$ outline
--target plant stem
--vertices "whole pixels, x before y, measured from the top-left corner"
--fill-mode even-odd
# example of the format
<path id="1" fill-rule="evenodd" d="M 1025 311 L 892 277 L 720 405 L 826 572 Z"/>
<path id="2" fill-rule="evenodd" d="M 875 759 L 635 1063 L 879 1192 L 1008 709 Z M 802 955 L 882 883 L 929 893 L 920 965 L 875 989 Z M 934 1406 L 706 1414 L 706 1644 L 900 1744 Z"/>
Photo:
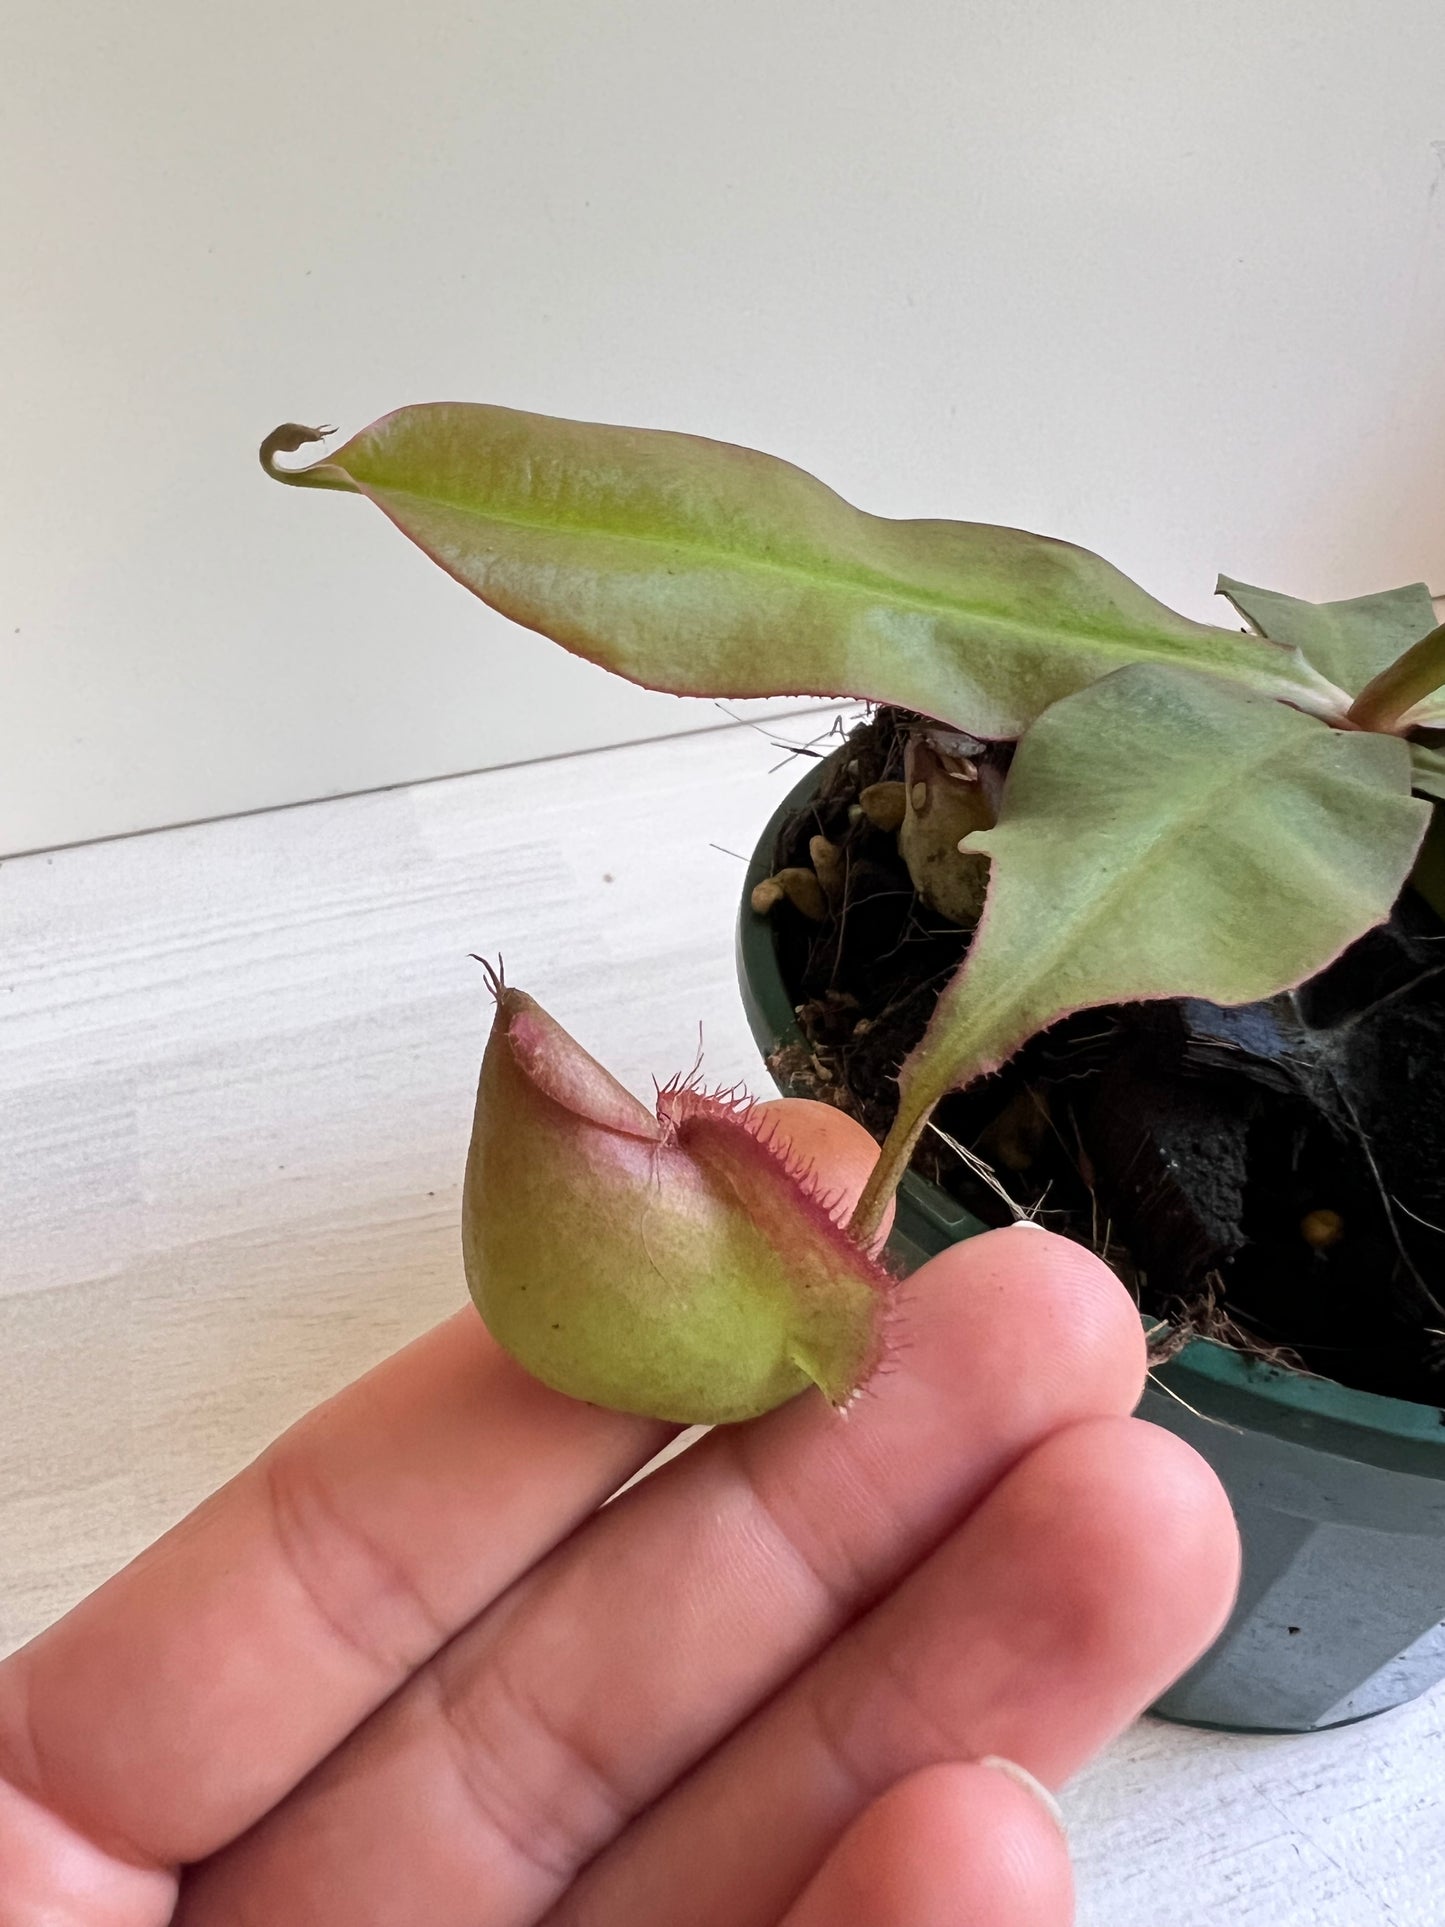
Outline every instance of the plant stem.
<path id="1" fill-rule="evenodd" d="M 1345 721 L 1361 729 L 1384 733 L 1393 733 L 1410 708 L 1445 685 L 1445 623 L 1440 624 L 1367 684 L 1351 705 Z"/>
<path id="2" fill-rule="evenodd" d="M 938 1100 L 935 1095 L 899 1111 L 882 1146 L 878 1160 L 858 1201 L 848 1225 L 849 1235 L 866 1249 L 872 1246 L 888 1205 L 908 1168 L 913 1151 Z"/>

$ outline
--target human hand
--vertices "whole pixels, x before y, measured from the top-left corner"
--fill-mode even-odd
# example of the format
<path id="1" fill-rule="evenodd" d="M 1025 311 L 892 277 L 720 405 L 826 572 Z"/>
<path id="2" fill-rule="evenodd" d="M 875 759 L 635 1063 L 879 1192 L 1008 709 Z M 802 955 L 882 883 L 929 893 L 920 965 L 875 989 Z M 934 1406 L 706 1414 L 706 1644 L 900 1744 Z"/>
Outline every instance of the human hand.
<path id="1" fill-rule="evenodd" d="M 606 1498 L 668 1441 L 670 1428 L 568 1401 L 525 1376 L 464 1310 L 308 1416 L 226 1487 L 0 1670 L 0 1927 L 524 1927 L 1067 1927 L 1072 1905 L 1064 1840 L 1030 1792 L 978 1761 L 1000 1755 L 1057 1786 L 1132 1718 L 1207 1644 L 1228 1609 L 1237 1573 L 1233 1520 L 1212 1474 L 1182 1442 L 1130 1418 L 1145 1370 L 1140 1321 L 1122 1286 L 1086 1251 L 1035 1229 L 991 1233 L 934 1259 L 904 1289 L 897 1359 L 842 1420 L 811 1394 L 749 1425 L 721 1429 L 609 1506 Z M 876 1150 L 834 1114 L 784 1105 L 785 1129 L 855 1192 Z"/>

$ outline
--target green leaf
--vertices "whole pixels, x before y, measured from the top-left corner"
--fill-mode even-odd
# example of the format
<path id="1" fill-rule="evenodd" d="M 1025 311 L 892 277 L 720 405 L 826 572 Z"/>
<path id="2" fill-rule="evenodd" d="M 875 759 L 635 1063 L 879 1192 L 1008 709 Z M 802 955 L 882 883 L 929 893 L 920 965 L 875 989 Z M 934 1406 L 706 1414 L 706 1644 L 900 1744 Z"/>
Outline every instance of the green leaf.
<path id="1" fill-rule="evenodd" d="M 988 854 L 992 869 L 984 913 L 963 967 L 939 1000 L 927 1033 L 902 1067 L 899 1116 L 852 1226 L 859 1236 L 894 1186 L 930 1110 L 943 1094 L 997 1068 L 1030 1037 L 1077 1008 L 1185 994 L 1234 1005 L 1268 997 L 1309 977 L 1388 913 L 1409 872 L 1430 814 L 1428 804 L 1409 795 L 1410 755 L 1401 739 L 1332 729 L 1297 712 L 1188 672 L 1146 665 L 1126 669 L 1047 710 L 1018 746 L 995 827 L 966 838 L 963 848 Z"/>
<path id="2" fill-rule="evenodd" d="M 405 408 L 376 422 L 327 459 L 299 472 L 278 470 L 273 455 L 306 432 L 289 423 L 262 451 L 267 472 L 304 485 L 365 494 L 448 572 L 501 613 L 642 685 L 698 696 L 851 695 L 900 704 L 989 737 L 1014 738 L 1050 703 L 1134 661 L 1189 665 L 1329 717 L 1344 714 L 1344 694 L 1309 667 L 1296 649 L 1193 622 L 1167 609 L 1106 562 L 1078 547 L 1015 530 L 938 520 L 894 521 L 860 512 L 803 470 L 752 450 L 684 435 L 578 423 L 481 405 L 441 403 Z"/>
<path id="3" fill-rule="evenodd" d="M 1216 588 L 1263 637 L 1297 647 L 1319 672 L 1354 696 L 1436 626 L 1438 620 L 1428 587 L 1422 582 L 1357 598 L 1317 604 L 1220 577 Z M 1423 706 L 1415 721 L 1423 723 L 1445 720 L 1445 697 Z"/>
<path id="4" fill-rule="evenodd" d="M 1445 800 L 1445 753 L 1438 749 L 1421 744 L 1411 744 L 1409 748 L 1412 768 L 1412 786 L 1415 791 L 1439 800 Z"/>

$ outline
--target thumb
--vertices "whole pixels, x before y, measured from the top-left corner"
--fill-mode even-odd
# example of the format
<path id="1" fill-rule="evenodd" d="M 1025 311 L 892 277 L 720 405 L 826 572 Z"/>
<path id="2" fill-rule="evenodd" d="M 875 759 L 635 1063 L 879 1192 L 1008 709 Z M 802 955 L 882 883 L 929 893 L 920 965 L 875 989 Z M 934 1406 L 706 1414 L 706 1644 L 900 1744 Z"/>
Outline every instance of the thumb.
<path id="1" fill-rule="evenodd" d="M 860 1122 L 832 1105 L 804 1098 L 780 1098 L 758 1104 L 757 1113 L 768 1120 L 776 1145 L 816 1168 L 824 1190 L 837 1195 L 843 1209 L 851 1213 L 879 1155 L 879 1145 Z M 890 1202 L 876 1242 L 880 1247 L 892 1226 L 894 1205 Z"/>

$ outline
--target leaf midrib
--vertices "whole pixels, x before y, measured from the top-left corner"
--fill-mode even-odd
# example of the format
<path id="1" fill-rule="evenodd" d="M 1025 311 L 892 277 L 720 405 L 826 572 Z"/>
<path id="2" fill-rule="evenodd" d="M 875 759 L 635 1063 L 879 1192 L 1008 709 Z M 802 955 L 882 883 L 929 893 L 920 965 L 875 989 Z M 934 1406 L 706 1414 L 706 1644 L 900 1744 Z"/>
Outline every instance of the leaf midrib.
<path id="1" fill-rule="evenodd" d="M 966 1038 L 974 1040 L 996 1011 L 1026 1010 L 1040 982 L 1049 978 L 1057 961 L 1082 937 L 1086 937 L 1118 902 L 1117 880 L 1122 878 L 1130 888 L 1175 850 L 1182 835 L 1198 828 L 1220 797 L 1245 787 L 1277 758 L 1286 763 L 1298 758 L 1308 747 L 1304 741 L 1282 745 L 1277 739 L 1256 757 L 1232 766 L 1228 776 L 1211 785 L 1196 804 L 1149 844 L 1140 859 L 1116 873 L 1105 896 L 1096 897 L 1084 914 L 1064 927 L 1050 924 L 1058 934 L 1033 950 L 1021 983 L 1015 976 L 1015 990 L 1003 992 L 975 1011 L 964 1029 Z M 1090 1002 L 1066 1006 L 1057 1013 L 1093 1007 Z M 960 995 L 967 992 L 967 967 L 959 979 Z M 955 1066 L 947 1088 L 953 1088 L 958 1079 L 959 1066 Z M 1143 1001 L 1133 995 L 1120 1001 Z M 976 1045 L 970 1044 L 973 1056 L 977 1056 Z"/>
<path id="2" fill-rule="evenodd" d="M 1017 636 L 1046 645 L 1051 637 L 1077 635 L 1127 665 L 1142 658 L 1130 635 L 1141 635 L 1159 657 L 1228 680 L 1243 682 L 1248 670 L 1244 650 L 1239 651 L 1240 669 L 1213 662 L 1206 656 L 1186 656 L 1184 642 L 1159 641 L 1160 632 L 1094 628 L 1081 622 L 1073 632 L 1061 625 L 1030 623 L 982 604 L 971 604 L 943 594 L 901 587 L 896 578 L 879 571 L 839 571 L 822 574 L 748 550 L 731 549 L 713 544 L 574 522 L 562 524 L 537 521 L 432 494 L 357 479 L 361 490 L 545 536 L 564 532 L 579 539 L 607 539 L 753 569 L 825 590 L 880 595 L 901 606 L 929 613 L 946 613 L 964 621 L 986 621 Z M 1305 680 L 1295 681 L 1288 672 L 1297 665 L 1309 668 L 1296 649 L 1261 636 L 1237 637 L 1230 631 L 1199 624 L 1204 633 L 1235 649 L 1244 641 L 1264 653 L 1259 668 L 1269 683 L 1307 697 L 1324 694 Z M 1278 652 L 1278 666 L 1269 662 L 1269 652 Z"/>

